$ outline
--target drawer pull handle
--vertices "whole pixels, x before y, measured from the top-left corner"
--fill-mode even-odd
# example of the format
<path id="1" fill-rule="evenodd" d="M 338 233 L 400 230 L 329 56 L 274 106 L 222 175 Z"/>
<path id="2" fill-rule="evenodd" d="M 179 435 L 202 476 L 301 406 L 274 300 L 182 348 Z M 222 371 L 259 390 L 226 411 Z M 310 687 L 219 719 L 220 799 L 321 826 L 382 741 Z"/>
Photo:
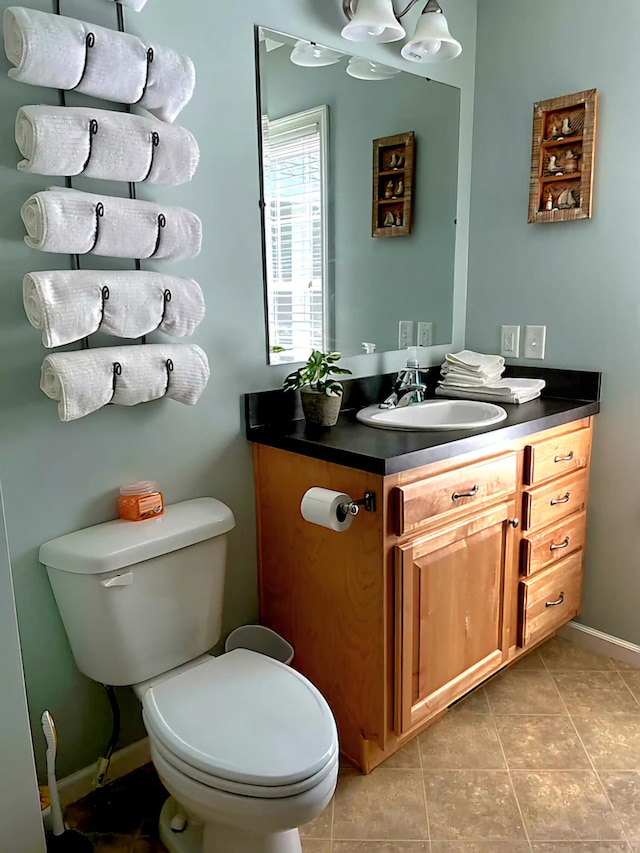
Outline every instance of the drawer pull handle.
<path id="1" fill-rule="evenodd" d="M 456 501 L 463 498 L 468 498 L 475 497 L 479 491 L 479 487 L 476 483 L 469 492 L 464 493 L 460 493 L 454 492 L 452 495 L 452 500 Z"/>
<path id="2" fill-rule="evenodd" d="M 549 550 L 552 551 L 564 549 L 568 547 L 570 542 L 570 537 L 567 535 L 561 544 L 551 544 Z"/>
<path id="3" fill-rule="evenodd" d="M 561 592 L 558 599 L 555 601 L 550 602 L 546 602 L 545 607 L 546 608 L 547 608 L 560 605 L 564 603 L 564 592 Z"/>
<path id="4" fill-rule="evenodd" d="M 572 450 L 567 456 L 563 457 L 558 456 L 554 457 L 554 463 L 562 463 L 571 461 L 574 457 L 574 453 Z"/>
<path id="5" fill-rule="evenodd" d="M 571 496 L 571 492 L 567 492 L 562 498 L 553 499 L 549 502 L 551 506 L 555 506 L 559 504 L 565 504 L 569 502 Z"/>

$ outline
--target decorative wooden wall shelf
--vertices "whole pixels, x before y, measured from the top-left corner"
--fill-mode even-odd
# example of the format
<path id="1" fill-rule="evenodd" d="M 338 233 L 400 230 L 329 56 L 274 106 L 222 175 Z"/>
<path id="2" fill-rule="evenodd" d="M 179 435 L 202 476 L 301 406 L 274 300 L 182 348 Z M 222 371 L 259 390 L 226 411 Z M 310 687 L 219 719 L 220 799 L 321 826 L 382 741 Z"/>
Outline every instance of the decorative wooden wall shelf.
<path id="1" fill-rule="evenodd" d="M 534 104 L 530 194 L 528 223 L 559 222 L 591 218 L 598 93 L 596 88 Z"/>
<path id="2" fill-rule="evenodd" d="M 373 184 L 372 237 L 396 237 L 410 234 L 412 226 L 414 161 L 415 155 L 415 136 L 414 131 L 373 140 Z"/>

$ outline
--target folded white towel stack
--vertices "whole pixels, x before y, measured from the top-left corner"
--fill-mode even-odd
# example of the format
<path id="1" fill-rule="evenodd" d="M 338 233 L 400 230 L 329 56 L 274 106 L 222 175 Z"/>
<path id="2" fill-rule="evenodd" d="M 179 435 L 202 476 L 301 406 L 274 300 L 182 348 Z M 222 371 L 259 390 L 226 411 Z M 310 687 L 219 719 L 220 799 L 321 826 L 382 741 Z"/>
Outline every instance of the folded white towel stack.
<path id="1" fill-rule="evenodd" d="M 22 171 L 53 176 L 73 176 L 82 174 L 88 177 L 118 181 L 177 185 L 189 181 L 195 172 L 199 159 L 199 147 L 193 135 L 184 128 L 168 125 L 151 117 L 82 107 L 62 107 L 43 105 L 29 105 L 21 108 L 17 113 L 15 129 L 16 144 L 24 158 L 17 166 Z"/>
<path id="2" fill-rule="evenodd" d="M 189 58 L 167 48 L 145 45 L 138 37 L 71 18 L 15 6 L 4 9 L 4 42 L 7 58 L 15 67 L 9 70 L 9 76 L 19 82 L 68 90 L 74 89 L 84 94 L 110 101 L 141 105 L 163 121 L 173 122 L 192 96 L 195 85 L 195 69 Z"/>
<path id="3" fill-rule="evenodd" d="M 32 195 L 22 206 L 21 214 L 27 233 L 25 241 L 30 247 L 48 252 L 75 254 L 91 253 L 104 256 L 129 258 L 177 260 L 196 257 L 200 252 L 202 235 L 201 222 L 195 214 L 183 208 L 162 206 L 150 202 L 87 193 L 65 188 L 53 188 Z"/>
<path id="4" fill-rule="evenodd" d="M 493 402 L 523 403 L 539 397 L 545 385 L 544 380 L 510 378 L 505 380 L 501 378 L 504 371 L 505 361 L 501 356 L 487 355 L 465 350 L 455 354 L 448 354 L 441 368 L 442 377 L 435 392 L 438 396 L 477 400 L 489 400 Z"/>
<path id="5" fill-rule="evenodd" d="M 113 347 L 50 354 L 44 360 L 41 371 L 41 389 L 50 398 L 57 401 L 60 420 L 64 422 L 75 420 L 98 410 L 111 402 L 118 405 L 130 406 L 164 397 L 189 405 L 197 402 L 207 384 L 210 373 L 207 357 L 199 346 L 174 344 L 160 345 L 148 345 Z"/>
<path id="6" fill-rule="evenodd" d="M 61 346 L 87 337 L 98 330 L 122 338 L 138 338 L 156 329 L 173 336 L 180 337 L 191 335 L 204 317 L 205 309 L 203 294 L 198 284 L 190 279 L 144 271 L 53 270 L 33 272 L 26 275 L 23 281 L 23 299 L 25 311 L 31 325 L 42 330 L 43 345 L 48 348 Z"/>

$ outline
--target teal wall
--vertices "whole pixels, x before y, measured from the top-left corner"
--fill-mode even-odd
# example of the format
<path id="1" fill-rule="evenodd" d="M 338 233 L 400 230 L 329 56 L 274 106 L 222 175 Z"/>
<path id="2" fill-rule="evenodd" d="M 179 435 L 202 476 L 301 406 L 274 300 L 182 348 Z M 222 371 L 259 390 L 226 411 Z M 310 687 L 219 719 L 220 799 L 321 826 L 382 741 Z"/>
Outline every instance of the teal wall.
<path id="1" fill-rule="evenodd" d="M 592 627 L 640 644 L 638 559 L 640 551 L 637 484 L 640 480 L 640 457 L 637 452 L 639 416 L 640 313 L 638 216 L 635 207 L 640 182 L 635 141 L 640 133 L 640 113 L 636 108 L 640 58 L 636 45 L 640 28 L 640 4 L 635 0 L 621 0 L 605 6 L 597 0 L 479 0 L 470 251 L 466 341 L 469 348 L 492 351 L 499 345 L 499 324 L 547 324 L 547 365 L 604 371 L 602 411 L 596 420 L 582 621 Z M 533 102 L 590 88 L 599 88 L 600 96 L 593 220 L 528 226 L 527 216 L 532 114 Z"/>
<path id="2" fill-rule="evenodd" d="M 290 45 L 268 52 L 261 46 L 261 84 L 263 112 L 272 120 L 326 104 L 329 109 L 328 190 L 330 242 L 330 267 L 335 288 L 335 349 L 346 355 L 358 354 L 363 341 L 375 342 L 379 352 L 398 348 L 398 324 L 400 320 L 428 321 L 434 324 L 434 341 L 443 345 L 451 341 L 455 257 L 460 90 L 423 79 L 412 74 L 401 74 L 388 81 L 362 81 L 346 75 L 346 61 L 324 68 L 301 68 L 290 62 Z M 416 136 L 416 164 L 413 187 L 414 209 L 412 235 L 396 239 L 371 238 L 372 140 L 413 130 Z"/>
<path id="3" fill-rule="evenodd" d="M 24 86 L 0 76 L 0 187 L 0 460 L 30 713 L 37 732 L 42 709 L 50 708 L 58 724 L 60 739 L 59 775 L 65 775 L 91 763 L 103 749 L 109 732 L 109 710 L 102 688 L 77 673 L 37 549 L 44 540 L 114 517 L 117 485 L 142 477 L 158 479 L 169 502 L 201 495 L 214 495 L 232 506 L 238 526 L 231 535 L 225 606 L 225 630 L 256 617 L 256 556 L 251 451 L 243 436 L 240 395 L 248 391 L 277 386 L 288 369 L 266 367 L 263 325 L 253 26 L 259 23 L 340 47 L 341 2 L 309 0 L 246 0 L 226 3 L 192 0 L 178 7 L 170 0 L 151 0 L 140 16 L 128 15 L 128 27 L 192 55 L 199 73 L 196 95 L 179 120 L 197 136 L 202 149 L 201 166 L 192 184 L 177 188 L 143 188 L 140 197 L 191 207 L 204 223 L 204 248 L 197 260 L 165 268 L 197 278 L 205 289 L 208 317 L 192 339 L 209 353 L 213 378 L 199 405 L 191 409 L 168 401 L 127 409 L 112 406 L 70 425 L 58 422 L 55 405 L 37 389 L 43 351 L 38 333 L 28 325 L 21 306 L 21 280 L 26 271 L 66 263 L 66 259 L 37 253 L 25 247 L 18 209 L 29 194 L 57 182 L 16 172 L 18 153 L 13 140 L 14 115 L 22 103 L 56 102 L 54 91 Z M 463 342 L 475 52 L 476 0 L 457 0 L 446 4 L 451 26 L 466 48 L 462 58 L 430 75 L 462 88 L 462 112 L 456 286 L 454 297 L 454 343 Z M 63 12 L 100 23 L 116 21 L 113 4 L 99 0 L 62 0 Z M 400 354 L 351 358 L 347 364 L 360 375 L 398 368 L 404 362 Z M 125 713 L 122 745 L 144 734 L 136 701 L 129 692 L 121 690 Z M 397 46 L 376 46 L 365 52 L 372 58 L 400 64 Z M 53 5 L 45 0 L 31 0 L 30 6 L 49 11 Z M 434 348 L 428 358 L 434 364 L 448 347 Z M 36 752 L 42 767 L 41 737 L 36 736 Z"/>

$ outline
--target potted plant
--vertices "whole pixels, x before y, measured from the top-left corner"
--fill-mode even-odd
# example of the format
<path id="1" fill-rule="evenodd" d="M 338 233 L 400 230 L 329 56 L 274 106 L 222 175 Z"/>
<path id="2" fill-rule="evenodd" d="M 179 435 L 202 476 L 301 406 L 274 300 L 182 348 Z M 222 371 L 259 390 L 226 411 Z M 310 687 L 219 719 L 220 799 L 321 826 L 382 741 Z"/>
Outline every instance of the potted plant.
<path id="1" fill-rule="evenodd" d="M 337 367 L 337 363 L 341 357 L 341 353 L 313 350 L 306 364 L 286 377 L 283 386 L 285 391 L 296 390 L 300 391 L 303 410 L 307 424 L 318 427 L 332 427 L 337 422 L 343 395 L 343 386 L 334 376 L 352 374 L 348 369 Z"/>

